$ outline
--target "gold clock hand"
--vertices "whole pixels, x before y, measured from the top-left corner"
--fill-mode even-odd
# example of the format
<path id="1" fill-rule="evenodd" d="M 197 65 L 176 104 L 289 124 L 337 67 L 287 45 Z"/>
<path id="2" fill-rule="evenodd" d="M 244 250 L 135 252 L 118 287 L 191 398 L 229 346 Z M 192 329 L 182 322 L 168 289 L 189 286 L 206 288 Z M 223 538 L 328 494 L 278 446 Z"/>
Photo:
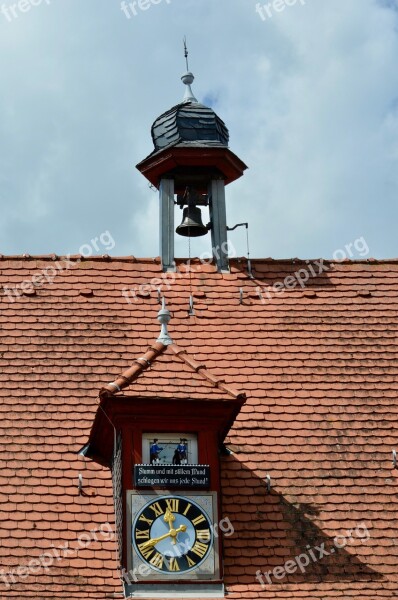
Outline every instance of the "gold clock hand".
<path id="1" fill-rule="evenodd" d="M 175 521 L 175 517 L 173 514 L 170 510 L 171 509 L 167 509 L 165 514 L 164 517 L 164 521 L 168 523 L 171 530 L 172 527 L 172 523 Z"/>
<path id="2" fill-rule="evenodd" d="M 175 534 L 174 536 L 173 532 L 175 531 L 173 526 L 174 520 L 175 522 L 175 517 L 172 512 L 168 508 L 164 516 L 164 521 L 169 524 L 170 534 L 172 538 L 172 544 L 176 544 L 176 539 L 177 535 Z"/>
<path id="3" fill-rule="evenodd" d="M 177 529 L 173 529 L 169 532 L 157 538 L 153 538 L 142 544 L 140 544 L 140 548 L 141 550 L 145 550 L 151 548 L 152 548 L 159 542 L 167 538 L 168 537 L 177 537 L 177 534 L 181 532 L 185 532 L 187 528 L 187 526 L 186 525 L 182 525 Z"/>

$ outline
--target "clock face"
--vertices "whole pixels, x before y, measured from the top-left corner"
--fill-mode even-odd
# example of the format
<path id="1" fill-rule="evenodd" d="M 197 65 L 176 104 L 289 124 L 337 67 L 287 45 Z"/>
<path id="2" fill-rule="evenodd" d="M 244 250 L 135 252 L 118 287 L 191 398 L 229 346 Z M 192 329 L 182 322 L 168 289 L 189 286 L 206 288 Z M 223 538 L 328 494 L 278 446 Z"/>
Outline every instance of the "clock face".
<path id="1" fill-rule="evenodd" d="M 190 498 L 170 495 L 152 499 L 138 512 L 132 527 L 132 539 L 135 550 L 142 560 L 153 569 L 163 574 L 177 575 L 190 572 L 198 568 L 208 556 L 213 544 L 213 533 L 211 520 L 204 510 Z"/>

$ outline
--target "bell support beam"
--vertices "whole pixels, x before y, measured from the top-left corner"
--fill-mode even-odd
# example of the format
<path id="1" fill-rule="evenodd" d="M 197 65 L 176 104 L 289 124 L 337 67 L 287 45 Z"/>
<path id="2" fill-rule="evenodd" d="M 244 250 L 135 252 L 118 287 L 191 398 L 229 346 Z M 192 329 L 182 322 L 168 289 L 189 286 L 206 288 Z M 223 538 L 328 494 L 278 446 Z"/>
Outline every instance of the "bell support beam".
<path id="1" fill-rule="evenodd" d="M 212 252 L 219 272 L 229 272 L 228 242 L 227 235 L 226 210 L 225 189 L 225 184 L 223 180 L 212 180 L 209 185 L 209 200 L 212 241 Z"/>
<path id="2" fill-rule="evenodd" d="M 176 270 L 174 256 L 174 180 L 163 178 L 160 182 L 159 190 L 160 196 L 160 253 L 162 264 L 163 272 L 173 272 Z"/>

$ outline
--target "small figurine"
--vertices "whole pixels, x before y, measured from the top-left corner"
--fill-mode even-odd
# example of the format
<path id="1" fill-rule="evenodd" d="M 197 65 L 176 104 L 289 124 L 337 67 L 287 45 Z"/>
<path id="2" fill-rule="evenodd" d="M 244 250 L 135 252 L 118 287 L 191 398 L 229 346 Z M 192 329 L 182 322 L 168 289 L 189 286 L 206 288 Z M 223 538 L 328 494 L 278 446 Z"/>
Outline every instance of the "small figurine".
<path id="1" fill-rule="evenodd" d="M 180 438 L 180 442 L 178 446 L 177 447 L 176 452 L 178 452 L 179 457 L 180 461 L 181 462 L 177 464 L 187 464 L 187 447 L 186 442 L 188 441 L 184 438 Z"/>
<path id="2" fill-rule="evenodd" d="M 157 441 L 158 443 L 158 439 L 154 439 L 153 444 L 151 444 L 150 449 L 150 464 L 160 464 L 159 454 L 163 449 L 164 448 L 158 446 Z"/>
<path id="3" fill-rule="evenodd" d="M 173 466 L 174 465 L 179 465 L 181 464 L 180 455 L 178 448 L 174 451 L 174 453 L 172 461 Z"/>

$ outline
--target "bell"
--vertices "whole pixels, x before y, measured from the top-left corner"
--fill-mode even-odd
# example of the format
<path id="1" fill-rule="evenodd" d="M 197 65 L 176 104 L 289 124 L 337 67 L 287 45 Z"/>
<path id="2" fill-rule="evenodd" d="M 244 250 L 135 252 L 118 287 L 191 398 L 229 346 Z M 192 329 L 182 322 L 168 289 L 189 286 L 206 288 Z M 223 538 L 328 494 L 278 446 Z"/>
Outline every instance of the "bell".
<path id="1" fill-rule="evenodd" d="M 207 227 L 203 225 L 202 221 L 201 210 L 197 207 L 193 205 L 189 205 L 183 209 L 183 217 L 182 222 L 176 229 L 176 233 L 182 236 L 187 237 L 198 237 L 206 235 L 208 232 Z"/>

